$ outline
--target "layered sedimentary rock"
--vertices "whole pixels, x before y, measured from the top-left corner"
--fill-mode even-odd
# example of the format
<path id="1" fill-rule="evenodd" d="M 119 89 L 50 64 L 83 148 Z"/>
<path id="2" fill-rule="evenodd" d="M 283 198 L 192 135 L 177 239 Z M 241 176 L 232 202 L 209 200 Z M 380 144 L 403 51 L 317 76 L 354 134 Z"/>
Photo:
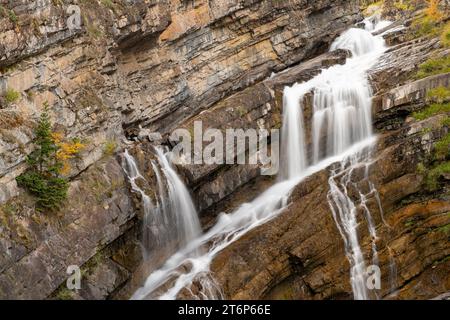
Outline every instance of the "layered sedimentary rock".
<path id="1" fill-rule="evenodd" d="M 225 138 L 227 128 L 266 130 L 270 139 L 271 129 L 281 129 L 282 107 L 282 90 L 285 85 L 309 80 L 324 69 L 332 65 L 344 63 L 350 52 L 343 50 L 338 50 L 323 54 L 282 72 L 273 75 L 269 78 L 255 85 L 249 87 L 219 102 L 213 107 L 186 121 L 180 127 L 193 132 L 195 122 L 201 122 L 204 133 L 208 129 L 219 129 Z M 191 186 L 200 212 L 223 199 L 241 186 L 260 175 L 262 165 L 258 163 L 253 165 L 249 164 L 228 165 L 224 163 L 211 165 L 199 164 L 180 165 L 179 170 L 185 175 L 187 183 Z M 226 140 L 224 144 L 224 149 L 233 145 L 234 141 Z M 209 144 L 204 141 L 204 145 Z M 194 148 L 193 153 L 197 152 Z"/>
<path id="2" fill-rule="evenodd" d="M 139 199 L 134 201 L 125 184 L 126 178 L 120 167 L 120 160 L 110 154 L 111 149 L 123 148 L 122 139 L 134 137 L 141 127 L 164 134 L 184 123 L 186 119 L 213 106 L 223 99 L 250 86 L 257 91 L 259 82 L 271 75 L 326 51 L 331 41 L 342 31 L 361 18 L 357 3 L 350 1 L 153 1 L 89 1 L 73 2 L 44 0 L 13 2 L 0 0 L 0 177 L 1 227 L 0 244 L 0 298 L 113 298 L 139 264 Z M 33 200 L 17 187 L 15 179 L 26 168 L 25 157 L 34 148 L 30 143 L 36 121 L 43 108 L 44 102 L 48 102 L 55 129 L 69 139 L 77 137 L 85 142 L 85 149 L 73 162 L 68 176 L 72 179 L 69 199 L 59 215 L 35 213 Z M 71 264 L 80 265 L 84 271 L 83 290 L 76 293 L 65 291 L 66 267 Z M 211 195 L 207 187 L 198 201 L 205 208 L 229 194 L 253 176 L 244 174 L 234 187 Z M 78 12 L 70 4 L 79 5 L 82 25 L 79 29 L 72 17 Z M 18 93 L 18 98 L 6 98 L 8 91 Z"/>
<path id="3" fill-rule="evenodd" d="M 153 173 L 148 161 L 152 155 L 148 143 L 130 147 L 123 139 L 146 139 L 144 132 L 161 131 L 165 142 L 169 132 L 176 127 L 191 128 L 194 121 L 202 120 L 205 128 L 279 128 L 281 119 L 283 86 L 307 80 L 331 65 L 344 62 L 349 52 L 339 51 L 323 54 L 337 35 L 362 18 L 357 1 L 332 0 L 314 1 L 149 1 L 83 1 L 79 3 L 82 28 L 69 28 L 68 20 L 75 11 L 69 10 L 69 3 L 49 0 L 16 2 L 0 1 L 0 298 L 24 298 L 85 299 L 128 298 L 150 271 L 143 266 L 139 243 L 142 215 L 141 198 L 130 190 L 119 153 L 111 154 L 111 149 L 131 148 L 151 190 Z M 412 79 L 418 65 L 430 57 L 449 55 L 436 38 L 407 40 L 408 29 L 400 29 L 385 36 L 390 48 L 370 73 L 375 95 L 373 102 L 373 118 L 378 137 L 369 176 L 379 191 L 383 213 L 373 197 L 368 202 L 376 222 L 382 279 L 381 298 L 432 298 L 449 290 L 449 218 L 448 177 L 439 177 L 444 187 L 433 193 L 423 188 L 424 174 L 417 170 L 417 164 L 429 162 L 433 156 L 433 144 L 449 132 L 448 126 L 442 126 L 443 114 L 417 122 L 409 116 L 426 105 L 425 96 L 428 89 L 449 85 L 449 74 L 444 74 L 416 81 Z M 297 186 L 291 197 L 291 204 L 279 217 L 253 230 L 220 253 L 211 267 L 227 298 L 286 298 L 323 299 L 352 298 L 348 264 L 342 242 L 327 202 L 329 168 L 313 175 Z M 25 157 L 31 150 L 32 129 L 46 100 L 57 129 L 68 138 L 78 137 L 86 141 L 86 149 L 72 162 L 70 196 L 59 214 L 43 214 L 35 211 L 33 199 L 17 188 L 15 177 L 25 169 Z M 274 182 L 273 177 L 259 177 L 259 166 L 181 165 L 177 168 L 192 191 L 205 228 L 212 226 L 219 211 L 227 211 L 253 198 Z M 65 289 L 68 265 L 80 265 L 83 274 L 82 289 L 75 292 Z M 372 241 L 365 225 L 360 225 L 360 244 L 367 255 Z M 311 104 L 305 101 L 305 126 L 310 126 Z M 9 88 L 20 94 L 13 102 L 4 97 Z M 356 184 L 363 184 L 359 170 L 354 177 Z M 158 267 L 163 262 L 156 258 L 150 269 Z"/>
<path id="4" fill-rule="evenodd" d="M 377 291 L 377 297 L 387 299 L 428 299 L 436 297 L 450 290 L 449 238 L 450 206 L 448 176 L 440 176 L 441 188 L 434 192 L 427 191 L 424 182 L 425 173 L 417 168 L 434 159 L 434 144 L 450 133 L 443 121 L 449 115 L 437 114 L 421 121 L 415 120 L 411 115 L 413 111 L 421 110 L 427 105 L 426 94 L 428 90 L 439 87 L 449 87 L 450 74 L 435 75 L 419 80 L 412 79 L 418 65 L 431 55 L 437 57 L 447 54 L 440 47 L 437 39 L 421 39 L 399 44 L 389 49 L 370 73 L 375 95 L 373 102 L 373 117 L 378 136 L 369 171 L 369 179 L 379 191 L 381 209 L 374 194 L 368 201 L 368 206 L 375 220 L 378 250 L 382 279 L 381 289 Z M 309 177 L 299 184 L 293 192 L 288 208 L 272 221 L 253 230 L 225 249 L 214 261 L 212 270 L 227 297 L 237 299 L 271 298 L 276 299 L 347 299 L 353 297 L 349 278 L 350 266 L 345 256 L 344 244 L 332 216 L 327 197 L 329 191 L 328 180 L 331 168 L 327 168 Z M 364 221 L 358 225 L 358 235 L 366 260 L 370 261 L 373 240 Z M 361 189 L 367 188 L 363 164 L 359 170 L 355 168 L 351 181 Z M 352 199 L 358 199 L 357 190 L 350 190 Z M 395 36 L 387 33 L 386 38 Z"/>
<path id="5" fill-rule="evenodd" d="M 321 299 L 352 298 L 349 277 L 349 266 L 346 260 L 342 242 L 327 201 L 329 170 L 323 170 L 304 181 L 294 190 L 289 207 L 271 222 L 253 230 L 223 251 L 215 260 L 212 269 L 227 297 L 239 299 L 259 298 L 298 299 Z M 429 155 L 433 143 L 449 131 L 441 127 L 441 115 L 418 124 L 411 124 L 392 134 L 380 137 L 377 146 L 377 155 L 370 167 L 370 179 L 379 189 L 384 212 L 380 212 L 375 198 L 370 199 L 369 205 L 376 223 L 378 239 L 377 244 L 383 278 L 380 297 L 388 297 L 393 292 L 397 298 L 410 298 L 415 297 L 413 280 L 424 287 L 419 289 L 423 298 L 431 298 L 449 289 L 448 277 L 449 263 L 446 259 L 450 253 L 448 242 L 448 231 L 450 203 L 445 193 L 430 200 L 413 199 L 423 190 L 422 177 L 416 170 L 418 162 Z M 364 253 L 369 254 L 371 249 L 371 238 L 363 224 L 358 228 Z M 397 280 L 389 279 L 391 264 L 395 264 Z M 430 277 L 434 277 L 435 285 L 424 284 Z M 362 176 L 355 173 L 354 182 L 358 183 Z M 424 133 L 423 128 L 430 128 L 430 132 Z M 386 142 L 390 140 L 395 141 L 391 146 Z M 382 222 L 382 214 L 386 222 Z"/>
<path id="6" fill-rule="evenodd" d="M 126 132 L 129 136 L 138 125 L 146 126 L 151 130 L 165 133 L 177 126 L 183 120 L 214 104 L 224 97 L 289 66 L 325 50 L 333 38 L 359 18 L 358 4 L 347 1 L 232 1 L 225 5 L 220 1 L 214 2 L 158 1 L 150 3 L 139 0 L 128 2 L 116 1 L 110 6 L 98 1 L 79 3 L 82 24 L 81 29 L 70 29 L 68 23 L 71 16 L 67 3 L 48 1 L 31 1 L 12 6 L 1 5 L 5 10 L 0 19 L 0 62 L 1 70 L 0 87 L 4 94 L 8 88 L 20 93 L 20 100 L 7 104 L 3 101 L 1 110 L 4 132 L 1 136 L 2 158 L 0 165 L 0 180 L 2 184 L 0 199 L 5 200 L 18 192 L 13 179 L 21 171 L 24 157 L 30 150 L 31 125 L 46 100 L 49 104 L 56 124 L 67 137 L 89 137 L 90 143 L 77 167 L 73 170 L 72 176 L 101 158 L 103 143 L 112 140 L 120 140 Z"/>
<path id="7" fill-rule="evenodd" d="M 23 197 L 15 199 L 1 207 L 0 267 L 0 296 L 4 299 L 37 299 L 49 297 L 68 277 L 67 268 L 71 265 L 80 266 L 93 257 L 91 264 L 85 265 L 82 270 L 86 276 L 85 290 L 92 291 L 86 298 L 103 298 L 108 295 L 128 278 L 140 259 L 138 236 L 140 230 L 136 229 L 137 213 L 129 193 L 127 181 L 120 164 L 112 156 L 101 160 L 91 167 L 72 183 L 69 192 L 69 198 L 63 212 L 52 215 L 34 211 L 33 199 Z M 99 266 L 114 269 L 115 275 L 105 273 L 91 285 L 90 282 Z M 64 292 L 56 294 L 56 298 L 71 298 L 71 294 L 64 296 Z M 103 264 L 103 260 L 107 260 L 107 264 Z"/>

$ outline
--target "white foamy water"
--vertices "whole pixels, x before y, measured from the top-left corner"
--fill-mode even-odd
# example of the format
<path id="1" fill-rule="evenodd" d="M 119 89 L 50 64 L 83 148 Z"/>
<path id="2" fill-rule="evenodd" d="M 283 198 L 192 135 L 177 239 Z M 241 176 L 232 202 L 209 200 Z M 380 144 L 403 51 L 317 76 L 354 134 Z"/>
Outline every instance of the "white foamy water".
<path id="1" fill-rule="evenodd" d="M 385 28 L 389 26 L 392 22 L 386 20 L 382 20 L 381 15 L 380 13 L 377 13 L 372 16 L 367 18 L 363 21 L 365 29 L 366 30 L 371 32 L 375 32 Z"/>
<path id="2" fill-rule="evenodd" d="M 284 93 L 281 162 L 281 176 L 282 180 L 264 192 L 253 201 L 242 205 L 234 212 L 221 214 L 216 223 L 209 231 L 193 240 L 167 260 L 163 266 L 149 275 L 143 286 L 134 293 L 132 299 L 158 298 L 163 299 L 176 299 L 181 290 L 185 288 L 189 290 L 195 282 L 197 290 L 190 293 L 199 298 L 222 298 L 221 291 L 211 276 L 209 269 L 212 261 L 218 253 L 252 229 L 277 216 L 288 204 L 288 199 L 294 187 L 306 177 L 337 162 L 338 166 L 332 170 L 329 182 L 330 188 L 328 200 L 339 230 L 345 243 L 346 253 L 351 265 L 351 281 L 355 299 L 368 299 L 367 288 L 361 286 L 365 280 L 365 264 L 362 252 L 358 242 L 356 208 L 360 206 L 364 207 L 371 235 L 376 238 L 375 230 L 371 216 L 366 204 L 368 195 L 360 192 L 361 200 L 359 204 L 355 204 L 348 196 L 345 189 L 351 178 L 352 167 L 367 160 L 367 156 L 375 141 L 371 127 L 371 91 L 367 76 L 367 72 L 376 62 L 385 50 L 384 41 L 380 36 L 375 37 L 369 31 L 352 28 L 339 37 L 332 45 L 331 49 L 349 49 L 353 55 L 345 64 L 331 67 L 309 81 L 284 88 Z M 310 91 L 314 94 L 313 108 L 312 157 L 308 158 L 306 148 L 302 109 L 303 96 Z M 373 261 L 377 264 L 376 246 L 372 246 L 374 256 Z"/>
<path id="3" fill-rule="evenodd" d="M 165 155 L 162 148 L 155 148 L 157 160 L 152 160 L 151 163 L 157 179 L 158 192 L 154 194 L 154 201 L 149 197 L 138 183 L 139 178 L 142 182 L 146 180 L 140 172 L 134 158 L 125 149 L 122 166 L 127 175 L 133 190 L 140 194 L 144 213 L 143 224 L 143 239 L 142 239 L 144 259 L 152 258 L 152 254 L 162 249 L 170 243 L 173 243 L 175 247 L 183 247 L 201 234 L 201 230 L 197 212 L 187 189 L 172 167 Z"/>

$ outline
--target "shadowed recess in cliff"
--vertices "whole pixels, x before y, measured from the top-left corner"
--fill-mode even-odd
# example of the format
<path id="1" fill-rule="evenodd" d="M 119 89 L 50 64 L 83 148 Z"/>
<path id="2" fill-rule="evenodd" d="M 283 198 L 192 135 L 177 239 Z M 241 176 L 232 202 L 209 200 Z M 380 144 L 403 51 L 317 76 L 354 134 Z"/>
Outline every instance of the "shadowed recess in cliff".
<path id="1" fill-rule="evenodd" d="M 374 144 L 371 127 L 371 92 L 366 73 L 382 54 L 385 48 L 383 40 L 367 31 L 358 29 L 351 29 L 333 43 L 331 50 L 341 48 L 351 50 L 353 55 L 345 65 L 331 67 L 309 81 L 285 88 L 283 117 L 281 158 L 286 159 L 282 164 L 281 181 L 267 190 L 250 203 L 245 203 L 232 213 L 222 213 L 219 217 L 216 225 L 175 254 L 158 270 L 149 275 L 143 286 L 134 293 L 133 299 L 157 298 L 162 299 L 175 299 L 186 294 L 200 298 L 221 298 L 220 290 L 213 281 L 209 269 L 211 262 L 218 253 L 250 230 L 272 219 L 288 205 L 289 196 L 295 186 L 306 177 L 337 162 L 344 164 L 353 158 L 352 165 L 367 160 L 362 155 Z M 343 185 L 330 183 L 330 207 L 337 206 L 342 219 L 336 221 L 346 242 L 348 237 L 355 239 L 348 248 L 347 255 L 353 268 L 351 280 L 356 299 L 364 299 L 368 296 L 359 292 L 360 279 L 365 279 L 365 275 L 361 274 L 359 266 L 361 259 L 355 259 L 352 254 L 359 248 L 355 226 L 347 227 L 348 221 L 354 218 L 355 211 L 343 206 L 343 200 L 349 204 L 350 198 L 345 194 L 336 198 L 337 190 L 341 192 Z M 313 142 L 314 154 L 313 159 L 308 159 L 304 138 L 305 133 L 301 103 L 306 93 L 312 93 L 314 97 Z M 342 169 L 333 171 L 332 180 L 338 174 L 344 173 L 348 165 L 341 165 Z M 372 233 L 374 230 L 368 209 L 366 213 Z M 361 193 L 363 207 L 368 195 Z M 326 137 L 325 141 L 314 136 L 322 134 Z M 369 194 L 376 193 L 372 189 Z M 377 247 L 373 247 L 375 255 Z"/>

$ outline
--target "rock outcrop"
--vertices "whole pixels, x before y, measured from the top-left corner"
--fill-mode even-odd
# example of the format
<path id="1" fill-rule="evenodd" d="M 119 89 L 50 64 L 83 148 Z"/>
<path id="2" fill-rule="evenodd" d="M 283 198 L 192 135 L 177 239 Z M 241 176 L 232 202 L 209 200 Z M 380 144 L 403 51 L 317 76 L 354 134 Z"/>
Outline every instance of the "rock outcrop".
<path id="1" fill-rule="evenodd" d="M 138 219 L 133 201 L 128 191 L 127 181 L 120 164 L 113 156 L 101 160 L 84 172 L 72 182 L 69 192 L 69 199 L 59 214 L 46 214 L 35 212 L 32 199 L 23 197 L 15 199 L 2 206 L 0 210 L 1 223 L 0 252 L 0 297 L 4 299 L 41 299 L 53 295 L 58 298 L 72 297 L 70 291 L 57 292 L 58 287 L 68 278 L 67 269 L 70 265 L 80 266 L 87 275 L 86 279 L 88 288 L 92 293 L 83 297 L 88 298 L 104 298 L 127 279 L 139 263 L 140 255 L 138 237 L 140 229 L 136 228 Z M 108 268 L 116 272 L 116 279 L 110 276 L 112 272 L 99 276 L 92 287 L 89 283 L 97 271 L 97 267 Z M 104 280 L 115 283 L 103 283 Z M 105 291 L 100 294 L 95 291 Z"/>
<path id="2" fill-rule="evenodd" d="M 275 220 L 253 230 L 227 248 L 215 259 L 212 269 L 227 297 L 238 299 L 272 298 L 283 299 L 326 299 L 351 298 L 352 294 L 349 279 L 349 265 L 346 260 L 342 241 L 332 216 L 327 200 L 329 170 L 324 170 L 308 178 L 297 187 L 291 197 L 291 204 Z M 376 198 L 369 199 L 369 207 L 376 221 L 382 282 L 380 297 L 419 298 L 414 291 L 421 291 L 421 298 L 431 298 L 449 289 L 448 274 L 450 248 L 448 244 L 448 231 L 450 202 L 446 193 L 431 200 L 421 200 L 419 196 L 423 190 L 422 177 L 416 170 L 419 159 L 426 158 L 432 150 L 432 144 L 449 131 L 441 126 L 442 117 L 438 116 L 420 124 L 421 128 L 431 128 L 429 132 L 413 129 L 417 124 L 411 124 L 394 133 L 380 136 L 377 146 L 376 157 L 370 168 L 370 180 L 378 187 L 383 211 L 380 212 Z M 371 239 L 364 224 L 359 227 L 361 243 L 365 253 L 371 254 Z M 391 267 L 396 267 L 397 280 L 390 279 Z M 353 182 L 357 183 L 362 176 L 355 173 Z M 434 279 L 434 285 L 423 284 L 430 281 Z M 386 141 L 396 141 L 393 145 Z"/>
<path id="3" fill-rule="evenodd" d="M 21 94 L 19 99 L 0 108 L 1 118 L 11 119 L 2 126 L 0 173 L 0 200 L 4 201 L 18 193 L 14 179 L 21 171 L 25 156 L 30 150 L 30 127 L 42 108 L 44 100 L 50 104 L 55 123 L 67 137 L 89 137 L 91 142 L 73 176 L 101 158 L 104 144 L 112 140 L 117 141 L 140 125 L 153 131 L 168 132 L 190 116 L 210 107 L 223 98 L 292 65 L 323 52 L 335 37 L 360 17 L 357 3 L 339 0 L 319 1 L 232 1 L 225 5 L 220 1 L 158 1 L 150 3 L 140 0 L 116 1 L 110 6 L 100 1 L 80 2 L 81 29 L 69 28 L 70 8 L 64 2 L 42 1 L 26 1 L 19 5 L 1 5 L 5 12 L 0 18 L 0 62 L 1 70 L 0 91 L 4 93 L 8 88 Z"/>
<path id="4" fill-rule="evenodd" d="M 148 193 L 153 195 L 154 175 L 149 161 L 153 142 L 172 144 L 167 135 L 176 127 L 191 130 L 195 121 L 201 120 L 205 128 L 273 129 L 281 126 L 283 86 L 311 79 L 323 69 L 344 62 L 350 53 L 342 50 L 327 52 L 331 42 L 341 32 L 362 19 L 358 1 L 333 0 L 249 1 L 244 0 L 156 1 L 133 0 L 99 1 L 74 1 L 75 8 L 64 1 L 0 1 L 0 299 L 128 299 L 150 271 L 162 265 L 164 254 L 143 265 L 140 246 L 142 215 L 141 198 L 130 190 L 118 150 L 131 149 L 147 182 Z M 373 120 L 378 136 L 368 176 L 378 190 L 367 202 L 375 219 L 382 285 L 373 295 L 384 299 L 434 298 L 450 291 L 450 252 L 449 239 L 450 207 L 448 175 L 438 175 L 439 189 L 431 191 L 425 188 L 426 173 L 417 168 L 433 161 L 436 142 L 449 135 L 448 115 L 441 112 L 419 122 L 410 115 L 426 107 L 426 90 L 449 85 L 449 73 L 414 80 L 418 65 L 431 57 L 444 57 L 449 54 L 437 37 L 408 38 L 409 16 L 398 19 L 408 27 L 383 34 L 390 48 L 369 73 L 375 94 L 373 101 Z M 328 167 L 305 179 L 293 190 L 288 208 L 271 221 L 254 229 L 222 251 L 213 262 L 212 271 L 225 296 L 234 299 L 352 299 L 348 266 L 342 240 L 327 203 L 329 171 Z M 17 186 L 15 178 L 26 169 L 25 158 L 31 151 L 32 130 L 45 102 L 48 102 L 55 129 L 66 137 L 84 139 L 86 147 L 80 155 L 71 161 L 69 197 L 62 210 L 54 214 L 36 212 L 33 199 Z M 253 198 L 275 182 L 274 177 L 260 177 L 260 165 L 178 165 L 177 169 L 191 189 L 205 230 L 211 226 L 219 212 L 228 211 Z M 81 266 L 82 290 L 68 291 L 65 285 L 68 265 Z M 373 240 L 363 222 L 358 228 L 361 248 L 369 256 Z M 352 182 L 362 188 L 368 188 L 361 169 L 352 174 Z M 311 103 L 305 102 L 305 127 L 311 126 Z M 398 11 L 391 8 L 390 16 L 398 16 Z M 76 25 L 79 8 L 81 26 Z M 8 99 L 7 92 L 16 93 Z"/>
<path id="5" fill-rule="evenodd" d="M 14 2 L 3 0 L 0 4 L 0 199 L 1 206 L 0 265 L 0 298 L 114 298 L 140 263 L 139 240 L 140 234 L 139 201 L 134 201 L 125 183 L 126 179 L 115 156 L 109 154 L 111 150 L 126 147 L 122 139 L 135 137 L 141 127 L 150 132 L 159 131 L 164 135 L 201 111 L 221 107 L 218 103 L 227 97 L 242 91 L 242 95 L 253 91 L 261 100 L 246 121 L 264 118 L 265 99 L 272 104 L 270 86 L 260 83 L 274 72 L 279 72 L 324 52 L 337 35 L 362 17 L 356 2 L 339 0 L 313 1 L 151 1 L 74 1 L 75 8 L 65 1 L 28 1 Z M 68 176 L 71 180 L 70 196 L 64 207 L 65 215 L 38 214 L 34 209 L 32 200 L 16 186 L 15 178 L 25 169 L 25 156 L 32 151 L 32 130 L 45 102 L 48 102 L 55 129 L 69 139 L 77 137 L 85 141 L 86 148 L 73 162 Z M 230 194 L 253 177 L 255 172 L 245 169 L 240 178 L 228 190 L 217 190 L 224 186 L 215 180 L 201 190 L 197 183 L 199 207 L 206 208 Z M 75 294 L 65 291 L 66 270 L 69 264 L 80 265 L 84 275 L 83 289 Z M 321 60 L 307 68 L 317 70 Z M 14 99 L 6 99 L 7 92 L 14 92 Z M 226 170 L 229 177 L 235 176 L 235 172 Z M 331 56 L 325 63 L 336 63 Z M 79 11 L 81 25 L 76 24 Z"/>
<path id="6" fill-rule="evenodd" d="M 439 87 L 449 87 L 450 73 L 432 76 L 419 80 L 411 80 L 415 74 L 418 66 L 432 54 L 437 57 L 447 54 L 440 46 L 437 39 L 421 39 L 397 45 L 386 52 L 379 63 L 369 71 L 376 94 L 373 102 L 373 116 L 378 135 L 377 143 L 369 169 L 369 180 L 377 187 L 380 201 L 373 193 L 367 204 L 375 219 L 377 243 L 382 279 L 381 289 L 376 291 L 372 298 L 395 299 L 430 299 L 441 295 L 450 290 L 449 234 L 450 210 L 449 186 L 447 178 L 443 177 L 441 188 L 434 192 L 427 191 L 424 182 L 425 173 L 418 168 L 434 158 L 434 145 L 449 134 L 449 126 L 443 124 L 448 115 L 437 114 L 420 121 L 411 117 L 411 113 L 427 107 L 427 91 Z M 349 264 L 345 257 L 343 243 L 327 201 L 329 168 L 309 177 L 299 184 L 292 193 L 289 207 L 270 222 L 254 229 L 221 252 L 213 262 L 212 271 L 228 299 L 352 299 L 349 277 Z M 370 259 L 372 240 L 364 221 L 358 227 L 359 240 L 366 258 Z M 363 167 L 352 174 L 352 182 L 364 190 Z M 246 193 L 245 186 L 239 192 Z M 233 202 L 233 198 L 228 198 L 227 202 Z M 251 185 L 247 188 L 251 190 L 255 187 Z"/>

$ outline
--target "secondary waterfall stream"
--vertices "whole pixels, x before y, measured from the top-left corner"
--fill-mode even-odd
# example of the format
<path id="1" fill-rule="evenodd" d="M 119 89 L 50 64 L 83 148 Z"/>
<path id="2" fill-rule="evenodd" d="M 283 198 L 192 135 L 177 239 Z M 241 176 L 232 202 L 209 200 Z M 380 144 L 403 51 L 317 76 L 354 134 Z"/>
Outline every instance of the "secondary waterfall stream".
<path id="1" fill-rule="evenodd" d="M 135 159 L 129 154 L 128 150 L 125 151 L 123 159 L 124 160 L 123 167 L 131 184 L 132 190 L 140 194 L 144 213 L 143 224 L 144 228 L 142 241 L 144 259 L 151 258 L 151 252 L 157 250 L 172 243 L 177 247 L 183 247 L 200 235 L 201 229 L 196 210 L 186 186 L 178 176 L 161 148 L 156 148 L 155 151 L 157 160 L 152 160 L 151 164 L 156 176 L 158 189 L 154 196 L 154 201 L 149 197 L 138 183 L 138 179 L 145 180 L 143 176 L 139 171 Z"/>
<path id="2" fill-rule="evenodd" d="M 281 151 L 282 163 L 280 181 L 264 192 L 251 202 L 242 205 L 232 213 L 222 213 L 213 227 L 205 233 L 195 237 L 195 232 L 188 232 L 190 240 L 167 260 L 162 267 L 149 275 L 143 286 L 134 293 L 131 299 L 175 299 L 183 288 L 190 289 L 195 282 L 197 290 L 190 294 L 202 298 L 222 298 L 222 293 L 210 274 L 209 268 L 212 261 L 219 252 L 250 230 L 277 216 L 288 204 L 288 198 L 294 187 L 306 177 L 333 164 L 329 180 L 328 200 L 332 213 L 345 244 L 346 254 L 351 266 L 351 283 L 355 299 L 370 299 L 366 286 L 366 264 L 358 241 L 357 226 L 357 214 L 360 209 L 366 218 L 372 239 L 372 262 L 377 265 L 376 236 L 374 223 L 366 203 L 369 196 L 378 197 L 371 181 L 366 181 L 369 186 L 368 192 L 364 194 L 352 180 L 352 174 L 359 166 L 364 168 L 367 180 L 370 163 L 370 152 L 376 139 L 372 134 L 371 109 L 372 94 L 366 72 L 375 64 L 386 48 L 382 36 L 374 36 L 367 30 L 351 28 L 332 43 L 331 49 L 347 49 L 353 54 L 344 65 L 337 65 L 324 70 L 311 80 L 285 88 Z M 159 154 L 159 160 L 168 181 L 174 187 L 169 198 L 177 215 L 183 222 L 180 232 L 184 233 L 188 219 L 193 219 L 197 229 L 198 221 L 191 201 L 187 201 L 188 191 L 179 186 L 180 181 L 165 157 Z M 312 151 L 309 157 L 305 139 L 305 128 L 303 124 L 302 103 L 307 92 L 313 95 Z M 125 157 L 129 163 L 128 175 L 133 189 L 141 194 L 146 209 L 146 197 L 135 181 L 140 175 L 126 151 Z M 160 195 L 165 193 L 160 189 L 159 204 L 149 204 L 147 214 L 168 218 L 165 201 Z M 348 190 L 351 186 L 359 192 L 360 202 L 356 203 L 350 198 Z M 378 29 L 372 22 L 370 30 Z M 176 197 L 181 197 L 183 201 L 177 202 Z"/>

